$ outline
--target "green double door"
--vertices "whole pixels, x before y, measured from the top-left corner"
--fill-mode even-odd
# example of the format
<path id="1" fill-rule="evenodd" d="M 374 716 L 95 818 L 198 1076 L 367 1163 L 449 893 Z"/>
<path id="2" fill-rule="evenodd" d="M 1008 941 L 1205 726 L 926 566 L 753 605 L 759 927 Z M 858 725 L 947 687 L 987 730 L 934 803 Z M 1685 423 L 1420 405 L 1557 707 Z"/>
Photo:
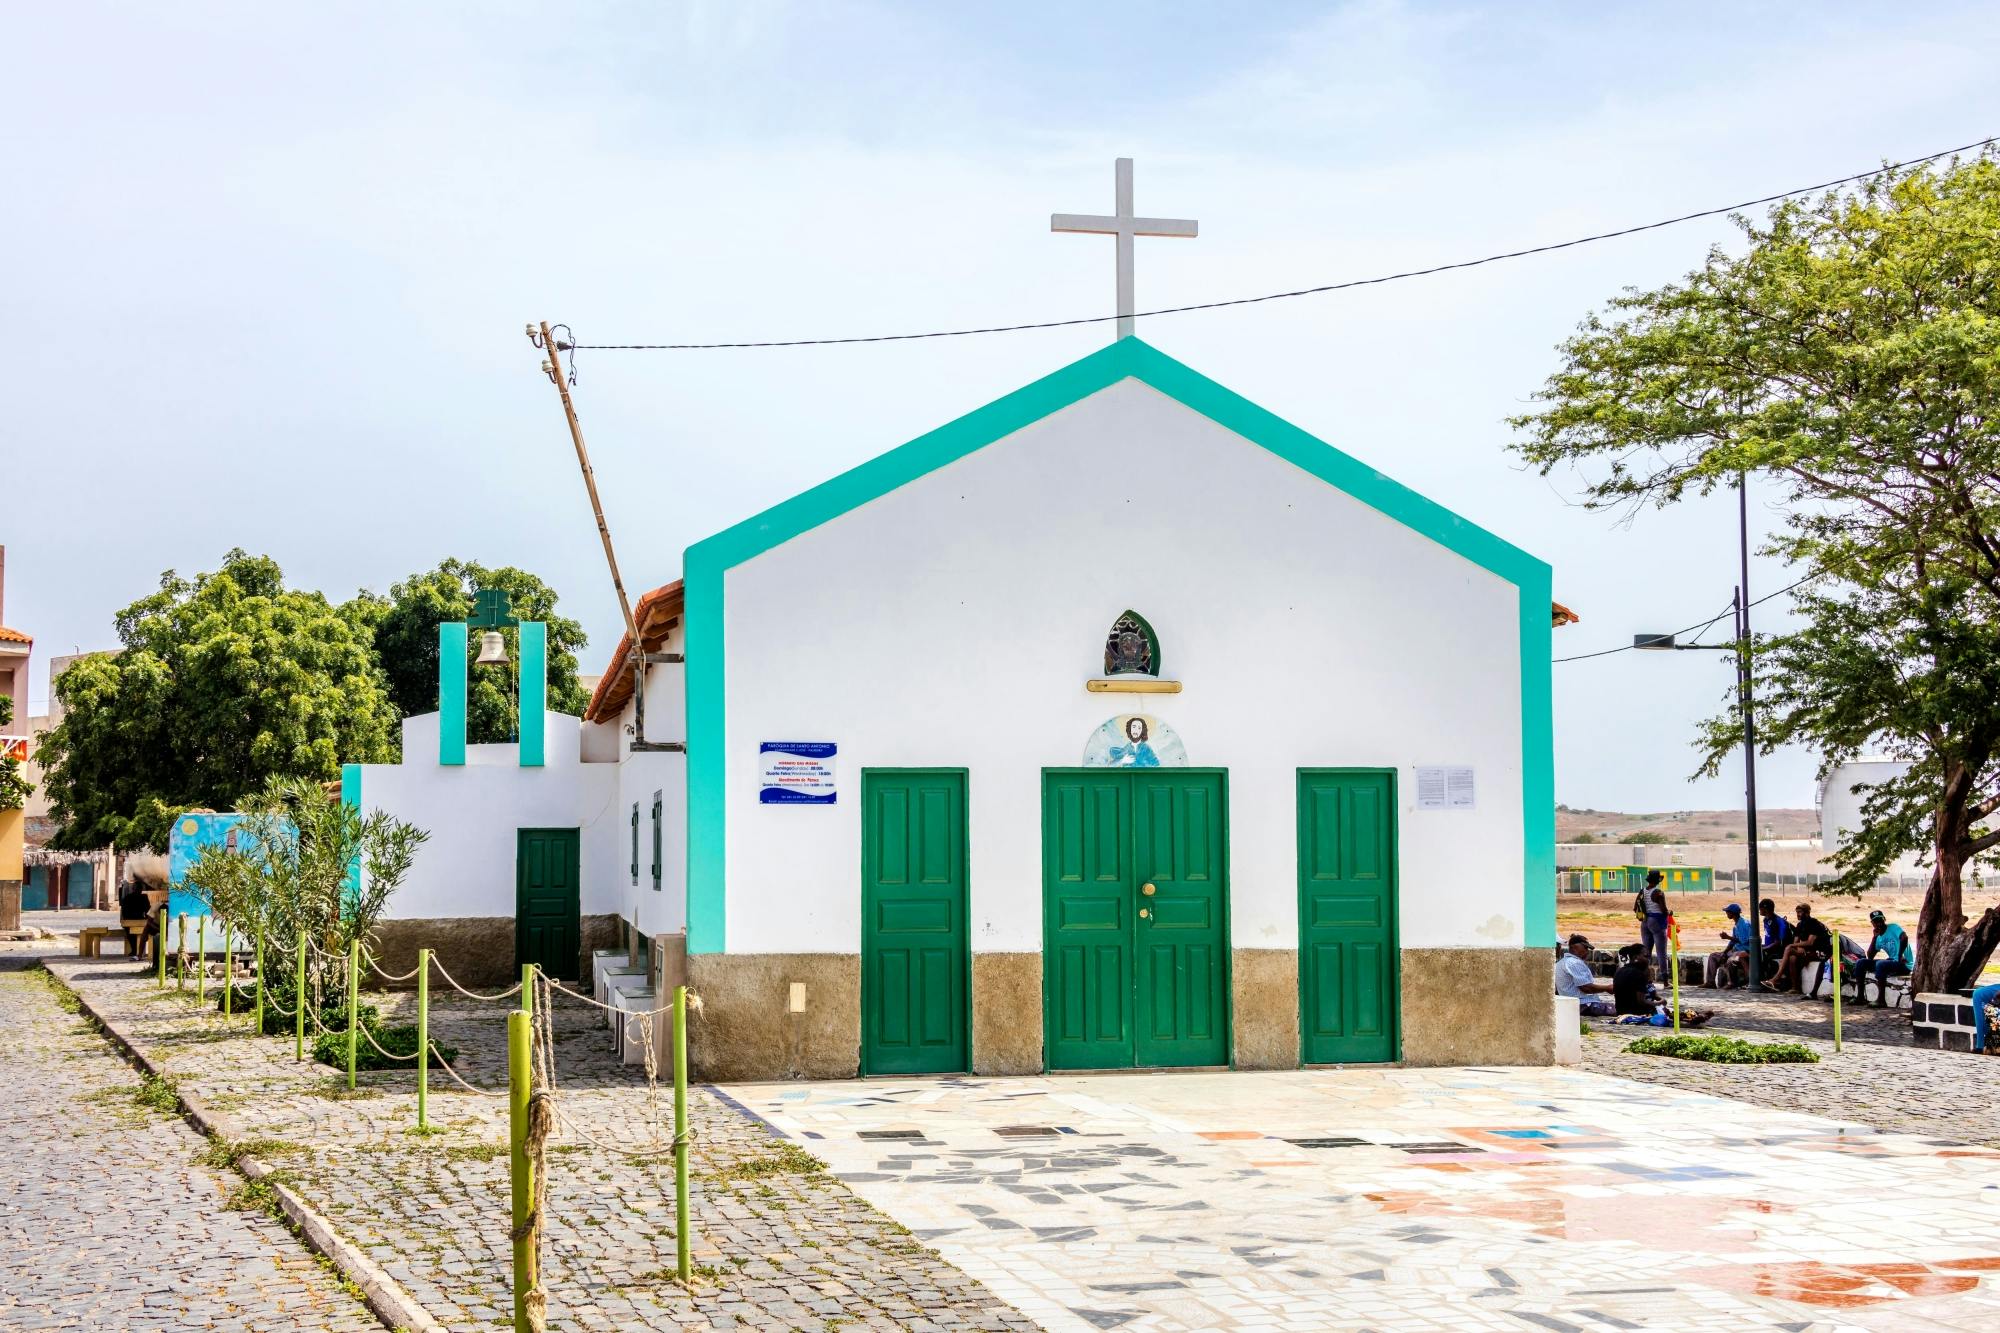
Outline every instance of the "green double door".
<path id="1" fill-rule="evenodd" d="M 966 775 L 962 769 L 865 769 L 863 773 L 862 1068 L 864 1074 L 951 1073 L 969 1070 Z"/>
<path id="2" fill-rule="evenodd" d="M 581 945 L 580 908 L 579 835 L 576 828 L 525 828 L 517 830 L 517 896 L 516 965 L 534 963 L 550 977 L 573 981 L 579 977 Z"/>
<path id="3" fill-rule="evenodd" d="M 1399 958 L 1397 936 L 1395 794 L 1393 772 L 1385 770 L 1304 769 L 1297 776 L 1302 1061 L 1306 1063 L 1389 1062 L 1398 1058 Z"/>
<path id="4" fill-rule="evenodd" d="M 1226 812 L 1224 772 L 1198 769 L 1045 770 L 1043 797 L 1046 1064 L 1053 1069 L 1223 1065 L 1229 1062 Z"/>

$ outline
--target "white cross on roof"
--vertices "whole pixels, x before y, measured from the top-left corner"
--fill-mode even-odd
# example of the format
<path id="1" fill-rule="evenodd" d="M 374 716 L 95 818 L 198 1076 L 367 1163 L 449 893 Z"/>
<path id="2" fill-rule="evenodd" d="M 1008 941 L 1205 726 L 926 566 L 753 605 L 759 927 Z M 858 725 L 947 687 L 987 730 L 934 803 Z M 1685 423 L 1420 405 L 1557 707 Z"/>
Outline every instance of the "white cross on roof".
<path id="1" fill-rule="evenodd" d="M 1052 214 L 1051 231 L 1114 235 L 1116 240 L 1117 337 L 1122 338 L 1135 334 L 1134 237 L 1141 236 L 1194 238 L 1198 233 L 1196 220 L 1137 217 L 1133 216 L 1133 164 L 1130 158 L 1115 159 L 1115 214 L 1103 215 Z"/>

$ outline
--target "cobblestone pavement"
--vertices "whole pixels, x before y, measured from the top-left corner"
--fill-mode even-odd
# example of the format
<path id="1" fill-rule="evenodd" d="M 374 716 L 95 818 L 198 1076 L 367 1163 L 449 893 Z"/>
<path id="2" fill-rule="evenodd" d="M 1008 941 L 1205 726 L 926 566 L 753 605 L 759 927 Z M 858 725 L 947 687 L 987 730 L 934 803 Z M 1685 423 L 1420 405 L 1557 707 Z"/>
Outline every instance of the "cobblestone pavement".
<path id="1" fill-rule="evenodd" d="M 837 1174 L 1049 1330 L 1121 1329 L 1153 1333 L 1214 1328 L 1432 1330 L 1895 1330 L 2000 1328 L 2000 1154 L 1564 1069 L 1352 1069 L 1269 1073 L 1076 1075 L 1010 1079 L 885 1080 L 731 1087 L 730 1094 L 829 1163 Z"/>
<path id="2" fill-rule="evenodd" d="M 906 1230 L 725 1099 L 698 1087 L 689 1097 L 696 1171 L 692 1185 L 696 1287 L 691 1296 L 675 1282 L 672 1163 L 605 1149 L 564 1128 L 551 1139 L 543 1270 L 552 1329 L 715 1328 L 1029 1329 L 1033 1323 L 913 1238 Z M 55 961 L 55 968 L 188 1089 L 262 1139 L 259 1155 L 290 1172 L 296 1189 L 451 1330 L 511 1324 L 506 1099 L 460 1091 L 442 1071 L 431 1075 L 430 1116 L 440 1134 L 415 1136 L 414 1073 L 362 1074 L 357 1096 L 323 1066 L 294 1064 L 291 1039 L 232 1037 L 228 1025 L 117 959 Z M 566 1000 L 555 1012 L 559 1106 L 591 1138 L 614 1147 L 656 1144 L 670 1135 L 670 1097 L 648 1095 L 642 1071 L 616 1065 L 598 1012 Z M 504 1087 L 504 1008 L 455 998 L 433 983 L 431 1033 L 460 1052 L 455 1064 L 476 1087 Z M 411 996 L 371 997 L 392 1021 L 415 1011 Z"/>
<path id="3" fill-rule="evenodd" d="M 18 951 L 0 962 L 0 1031 L 6 1034 L 0 1077 L 6 1093 L 0 1112 L 0 1328 L 21 1329 L 373 1330 L 382 1326 L 283 1226 L 261 1212 L 225 1209 L 226 1192 L 242 1182 L 234 1173 L 192 1164 L 204 1141 L 176 1118 L 137 1101 L 142 1080 L 84 1020 L 65 1010 L 47 977 L 27 970 L 32 956 Z"/>
<path id="4" fill-rule="evenodd" d="M 1796 1040 L 1821 1054 L 1820 1064 L 1735 1066 L 1629 1054 L 1624 1049 L 1631 1038 L 1659 1031 L 1589 1019 L 1583 1047 L 1585 1069 L 1656 1085 L 1723 1096 L 1771 1108 L 1823 1115 L 1923 1136 L 2000 1148 L 2000 1057 L 1920 1049 L 1910 1044 L 1908 1011 L 1843 1008 L 1843 1050 L 1835 1055 L 1831 1040 L 1831 1004 L 1816 1000 L 1693 989 L 1683 992 L 1683 1006 L 1717 1009 L 1717 1018 L 1702 1030 L 1758 1041 Z"/>

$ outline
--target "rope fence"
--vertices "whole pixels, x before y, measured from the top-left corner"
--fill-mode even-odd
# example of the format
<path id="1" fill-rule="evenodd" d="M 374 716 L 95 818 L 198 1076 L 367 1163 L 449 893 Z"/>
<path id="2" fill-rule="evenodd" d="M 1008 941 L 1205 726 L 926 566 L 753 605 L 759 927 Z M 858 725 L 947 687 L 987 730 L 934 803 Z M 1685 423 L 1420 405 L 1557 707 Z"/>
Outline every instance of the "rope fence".
<path id="1" fill-rule="evenodd" d="M 547 1231 L 548 1142 L 557 1136 L 636 1163 L 672 1158 L 675 1175 L 677 1274 L 683 1283 L 692 1281 L 688 1160 L 697 1135 L 688 1122 L 687 1040 L 689 1015 L 701 1011 L 700 998 L 679 986 L 669 1002 L 643 1009 L 599 999 L 525 964 L 520 981 L 498 992 L 479 992 L 460 983 L 429 947 L 421 948 L 412 969 L 391 974 L 361 941 L 351 941 L 343 952 L 331 951 L 304 929 L 283 940 L 259 924 L 251 935 L 257 1035 L 263 1035 L 267 1008 L 292 1026 L 296 1061 L 305 1062 L 308 1029 L 316 1040 L 313 1055 L 332 1064 L 328 1041 L 344 1041 L 347 1083 L 354 1088 L 362 1042 L 389 1071 L 415 1067 L 418 1133 L 432 1132 L 427 1115 L 428 1072 L 434 1065 L 467 1095 L 508 1099 L 512 1213 L 509 1232 L 514 1251 L 514 1325 L 517 1330 L 542 1330 L 546 1322 L 546 1296 L 541 1282 L 540 1257 Z M 636 1042 L 645 1089 L 637 1137 L 593 1129 L 578 1093 L 564 1086 L 558 1065 L 558 1011 L 571 1005 L 606 1016 L 623 1051 Z M 466 1075 L 430 1035 L 429 987 L 433 971 L 451 991 L 477 1004 L 516 1003 L 506 1014 L 507 1086 L 483 1088 Z M 392 1052 L 378 1036 L 374 1007 L 364 1023 L 358 999 L 365 979 L 386 987 L 416 983 L 416 1039 L 409 1053 Z M 206 998 L 208 917 L 200 918 L 193 960 L 185 947 L 187 917 L 176 922 L 175 983 L 185 992 L 192 963 L 197 998 Z M 222 929 L 224 1017 L 231 1017 L 238 979 L 238 931 L 217 919 Z M 154 969 L 157 986 L 167 987 L 167 949 L 157 947 Z M 289 1005 L 266 990 L 272 978 L 290 978 Z M 328 1001 L 345 1006 L 345 1030 L 327 1024 Z M 670 1052 L 658 1049 L 661 1020 L 670 1022 Z M 662 1080 L 662 1056 L 670 1056 L 671 1100 Z M 158 940 L 166 940 L 168 913 L 161 907 Z"/>

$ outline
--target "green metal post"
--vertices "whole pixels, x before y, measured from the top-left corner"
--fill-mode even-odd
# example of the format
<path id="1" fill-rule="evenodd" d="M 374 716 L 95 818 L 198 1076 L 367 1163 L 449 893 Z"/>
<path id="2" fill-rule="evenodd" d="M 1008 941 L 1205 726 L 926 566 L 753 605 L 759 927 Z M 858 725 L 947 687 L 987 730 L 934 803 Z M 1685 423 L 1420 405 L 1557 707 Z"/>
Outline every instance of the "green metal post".
<path id="1" fill-rule="evenodd" d="M 176 916 L 176 971 L 177 991 L 185 991 L 185 912 Z"/>
<path id="2" fill-rule="evenodd" d="M 428 974 L 430 962 L 430 949 L 419 948 L 417 982 L 418 1012 L 417 1016 L 418 1038 L 417 1081 L 417 1124 L 420 1131 L 427 1130 L 427 1076 L 430 1045 L 428 1034 Z"/>
<path id="3" fill-rule="evenodd" d="M 165 960 L 164 947 L 167 933 L 168 911 L 164 901 L 158 910 L 158 923 L 154 943 L 156 954 L 157 984 L 163 991 L 165 984 Z"/>
<path id="4" fill-rule="evenodd" d="M 1681 1032 L 1680 972 L 1679 941 L 1677 928 L 1670 926 L 1673 1020 L 1673 1029 L 1676 1034 Z"/>
<path id="5" fill-rule="evenodd" d="M 297 933 L 295 961 L 295 1060 L 303 1061 L 303 1040 L 306 1024 L 307 986 L 306 949 L 308 936 L 302 927 Z"/>
<path id="6" fill-rule="evenodd" d="M 233 955 L 231 926 L 226 920 L 221 923 L 223 932 L 222 950 L 224 987 L 223 1012 L 226 1019 L 233 1017 Z"/>
<path id="7" fill-rule="evenodd" d="M 260 922 L 256 930 L 254 950 L 254 962 L 256 974 L 255 1009 L 255 1032 L 261 1036 L 263 1032 L 265 1010 L 264 945 L 264 925 Z"/>
<path id="8" fill-rule="evenodd" d="M 1842 1003 L 1843 963 L 1840 947 L 1840 935 L 1836 930 L 1833 934 L 1832 957 L 1828 964 L 1831 970 L 1833 991 L 1832 1004 L 1833 1041 L 1835 1052 L 1839 1053 L 1842 1048 Z"/>
<path id="9" fill-rule="evenodd" d="M 524 962 L 521 966 L 521 1010 L 532 1018 L 534 1010 L 533 992 L 536 964 Z"/>
<path id="10" fill-rule="evenodd" d="M 197 984 L 197 999 L 199 1005 L 205 1003 L 206 927 L 208 916 L 206 912 L 199 918 L 198 929 Z"/>
<path id="11" fill-rule="evenodd" d="M 351 943 L 348 969 L 347 1044 L 347 1086 L 351 1091 L 356 1085 L 355 1079 L 358 1038 L 358 1004 L 360 944 L 358 940 Z"/>
<path id="12" fill-rule="evenodd" d="M 675 1141 L 674 1146 L 677 1267 L 680 1280 L 684 1283 L 691 1281 L 691 1249 L 689 1229 L 689 1155 L 687 1135 L 687 1113 L 686 986 L 677 986 L 675 992 L 673 1009 L 674 1121 Z"/>
<path id="13" fill-rule="evenodd" d="M 510 1170 L 512 1193 L 513 1326 L 517 1333 L 528 1333 L 528 1298 L 538 1283 L 538 1259 L 527 1227 L 534 1194 L 534 1183 L 526 1143 L 531 1081 L 531 1017 L 525 1010 L 518 1010 L 508 1013 L 508 1054 L 510 1097 Z"/>

